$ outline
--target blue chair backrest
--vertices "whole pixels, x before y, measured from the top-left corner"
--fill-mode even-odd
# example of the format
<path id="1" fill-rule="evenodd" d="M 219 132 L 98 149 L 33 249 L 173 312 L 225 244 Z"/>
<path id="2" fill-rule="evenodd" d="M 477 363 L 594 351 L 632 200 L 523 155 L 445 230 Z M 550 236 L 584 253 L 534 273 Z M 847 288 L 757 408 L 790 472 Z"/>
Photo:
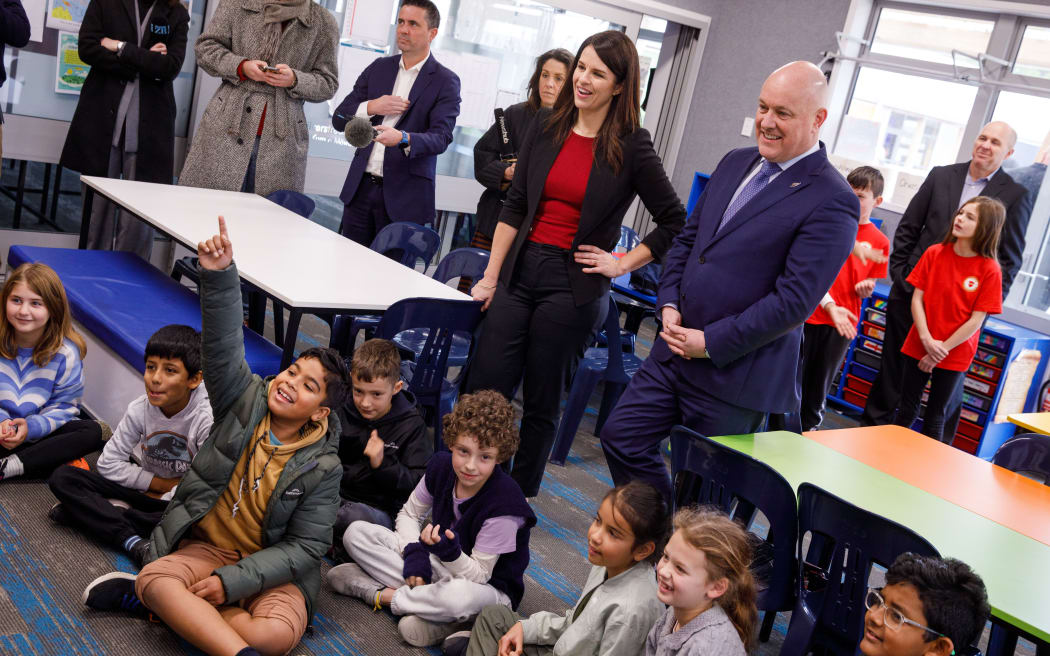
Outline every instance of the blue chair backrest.
<path id="1" fill-rule="evenodd" d="M 1033 473 L 1043 475 L 1045 485 L 1050 485 L 1050 436 L 1032 433 L 1015 436 L 1003 443 L 996 452 L 992 460 L 994 464 L 1019 473 Z"/>
<path id="2" fill-rule="evenodd" d="M 798 520 L 794 491 L 790 484 L 773 468 L 743 453 L 717 443 L 683 426 L 675 426 L 671 432 L 672 479 L 675 487 L 676 507 L 697 504 L 714 506 L 729 514 L 742 505 L 760 510 L 770 523 L 766 539 L 772 547 L 773 565 L 758 600 L 758 609 L 774 611 L 787 608 L 794 594 L 795 560 Z M 753 518 L 737 516 L 737 520 L 747 527 Z"/>
<path id="3" fill-rule="evenodd" d="M 451 348 L 453 335 L 456 331 L 473 332 L 481 319 L 481 302 L 464 300 L 451 300 L 427 298 L 411 298 L 396 302 L 385 311 L 376 330 L 375 338 L 391 339 L 404 330 L 426 328 L 428 332 L 423 348 L 415 356 L 412 380 L 408 381 L 413 392 L 423 403 L 439 397 L 447 369 L 447 361 Z"/>
<path id="4" fill-rule="evenodd" d="M 815 621 L 815 631 L 810 634 L 809 646 L 825 645 L 834 653 L 853 653 L 862 636 L 865 611 L 864 602 L 873 563 L 887 568 L 901 554 L 910 552 L 926 556 L 939 556 L 939 552 L 925 539 L 907 527 L 856 506 L 810 483 L 801 483 L 798 492 L 799 532 L 800 546 L 807 532 L 812 533 L 808 551 L 799 560 L 799 599 L 807 617 Z M 791 617 L 793 625 L 801 609 L 797 606 Z M 809 653 L 795 649 L 799 645 L 792 645 L 791 653 Z"/>
<path id="5" fill-rule="evenodd" d="M 619 240 L 613 250 L 614 252 L 625 253 L 631 250 L 642 242 L 636 231 L 626 225 L 621 225 L 621 234 Z"/>
<path id="6" fill-rule="evenodd" d="M 452 250 L 442 259 L 433 275 L 435 280 L 445 283 L 455 278 L 466 277 L 477 280 L 482 277 L 489 260 L 490 253 L 480 248 L 466 247 Z"/>
<path id="7" fill-rule="evenodd" d="M 608 365 L 602 379 L 608 382 L 624 384 L 628 383 L 630 379 L 626 373 L 624 367 L 619 318 L 619 309 L 610 293 L 608 300 L 609 308 L 604 322 L 603 329 L 606 335 L 606 341 L 608 352 Z"/>
<path id="8" fill-rule="evenodd" d="M 431 229 L 412 222 L 394 222 L 381 229 L 370 246 L 372 250 L 388 256 L 397 255 L 393 259 L 410 268 L 415 268 L 417 259 L 422 259 L 425 267 L 429 267 L 430 262 L 439 249 L 441 240 L 437 232 Z"/>
<path id="9" fill-rule="evenodd" d="M 302 193 L 291 190 L 277 190 L 268 195 L 267 199 L 297 214 L 306 218 L 310 217 L 315 208 L 315 202 L 308 196 Z"/>

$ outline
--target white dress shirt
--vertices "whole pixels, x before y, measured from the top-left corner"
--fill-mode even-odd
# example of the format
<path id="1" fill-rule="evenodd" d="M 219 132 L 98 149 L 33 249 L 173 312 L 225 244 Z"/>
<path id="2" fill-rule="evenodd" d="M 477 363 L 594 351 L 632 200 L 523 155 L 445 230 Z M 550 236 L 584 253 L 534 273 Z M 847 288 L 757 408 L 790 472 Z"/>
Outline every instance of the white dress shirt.
<path id="1" fill-rule="evenodd" d="M 393 88 L 390 94 L 407 100 L 420 71 L 431 56 L 429 52 L 425 58 L 410 68 L 405 68 L 403 55 L 399 62 L 398 71 Z M 376 144 L 373 148 L 365 172 L 378 177 L 383 177 L 383 165 L 386 148 L 380 144 Z M 400 118 L 402 114 L 391 114 L 385 116 L 381 124 L 385 126 L 393 127 Z M 367 101 L 359 104 L 355 115 L 367 118 L 371 118 L 367 111 Z"/>
<path id="2" fill-rule="evenodd" d="M 1000 169 L 995 169 L 997 170 L 988 176 L 974 180 L 967 171 L 959 202 L 959 207 L 975 197 L 981 194 L 989 181 Z"/>

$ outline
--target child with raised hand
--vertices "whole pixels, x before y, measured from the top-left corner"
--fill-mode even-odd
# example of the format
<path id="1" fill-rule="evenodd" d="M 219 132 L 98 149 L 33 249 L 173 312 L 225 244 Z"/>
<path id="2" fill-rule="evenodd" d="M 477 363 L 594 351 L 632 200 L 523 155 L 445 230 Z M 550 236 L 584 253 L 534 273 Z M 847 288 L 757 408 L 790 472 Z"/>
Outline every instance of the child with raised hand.
<path id="1" fill-rule="evenodd" d="M 352 399 L 338 409 L 342 431 L 339 448 L 343 469 L 340 493 L 342 502 L 334 528 L 334 537 L 340 548 L 346 528 L 355 521 L 368 521 L 393 529 L 395 517 L 423 475 L 432 450 L 425 423 L 411 391 L 404 388 L 400 375 L 401 359 L 396 345 L 388 340 L 371 338 L 354 351 L 350 365 Z"/>
<path id="2" fill-rule="evenodd" d="M 105 544 L 122 549 L 141 567 L 148 556 L 150 544 L 148 537 L 161 517 L 175 488 L 208 435 L 212 424 L 212 410 L 202 381 L 201 360 L 201 336 L 194 328 L 184 325 L 169 325 L 161 328 L 151 336 L 146 345 L 144 379 L 146 393 L 132 401 L 97 462 L 97 473 L 66 465 L 57 469 L 47 482 L 58 501 L 48 514 L 53 521 L 74 527 Z"/>
<path id="3" fill-rule="evenodd" d="M 983 630 L 990 613 L 986 590 L 982 580 L 968 565 L 956 559 L 922 556 L 906 552 L 898 557 L 887 571 L 885 588 L 869 590 L 865 603 L 864 635 L 859 644 L 859 649 L 864 656 L 950 656 L 975 643 Z"/>
<path id="4" fill-rule="evenodd" d="M 910 305 L 914 322 L 901 349 L 905 364 L 896 424 L 909 428 L 917 416 L 923 391 L 929 380 L 930 386 L 922 428 L 923 434 L 951 444 L 955 435 L 942 435 L 947 411 L 957 406 L 962 392 L 962 382 L 977 350 L 980 329 L 987 316 L 1002 311 L 1001 269 L 996 257 L 1001 232 L 1005 219 L 1005 208 L 999 200 L 978 195 L 962 205 L 955 216 L 952 226 L 940 244 L 930 245 L 906 280 L 915 287 Z"/>
<path id="5" fill-rule="evenodd" d="M 466 654 L 470 656 L 508 656 L 514 654 L 573 656 L 634 656 L 640 653 L 646 632 L 664 609 L 657 598 L 653 562 L 662 549 L 668 533 L 668 511 L 662 495 L 653 487 L 639 480 L 609 490 L 602 500 L 588 532 L 588 559 L 592 566 L 577 603 L 563 614 L 540 611 L 523 620 L 505 606 L 489 606 L 482 611 L 469 634 L 451 636 L 444 644 L 445 654 Z"/>
<path id="6" fill-rule="evenodd" d="M 331 568 L 326 579 L 336 592 L 359 598 L 375 609 L 386 607 L 399 616 L 398 631 L 404 640 L 415 647 L 437 644 L 484 608 L 494 604 L 516 608 L 524 593 L 524 573 L 529 561 L 528 534 L 537 521 L 516 482 L 497 465 L 514 455 L 519 441 L 511 404 L 496 391 L 485 390 L 462 396 L 451 413 L 443 418 L 443 438 L 450 451 L 434 454 L 422 478 L 397 516 L 396 532 L 379 525 L 359 521 L 350 525 L 343 538 L 344 546 L 354 562 Z M 423 527 L 428 513 L 432 520 Z"/>
<path id="7" fill-rule="evenodd" d="M 0 324 L 0 481 L 20 476 L 45 477 L 61 464 L 78 459 L 101 448 L 111 431 L 104 423 L 77 419 L 83 388 L 82 360 L 86 353 L 86 343 L 73 327 L 69 305 L 63 285 L 55 271 L 43 263 L 24 263 L 7 276 L 0 297 L 4 310 L 4 319 Z"/>
<path id="8" fill-rule="evenodd" d="M 151 560 L 137 577 L 119 572 L 99 577 L 86 588 L 83 599 L 88 606 L 102 610 L 126 609 L 141 615 L 151 612 L 180 636 L 208 654 L 248 656 L 285 654 L 297 645 L 311 620 L 320 588 L 320 559 L 330 546 L 342 471 L 338 455 L 339 422 L 330 412 L 344 403 L 348 376 L 343 360 L 333 349 L 309 349 L 279 375 L 264 380 L 252 374 L 244 357 L 240 284 L 226 225 L 219 217 L 219 234 L 198 245 L 202 315 L 202 367 L 214 418 L 211 434 L 191 463 L 159 525 L 151 534 Z"/>
<path id="9" fill-rule="evenodd" d="M 713 510 L 687 508 L 676 512 L 674 519 L 674 531 L 657 566 L 658 598 L 669 607 L 649 632 L 645 645 L 645 656 L 744 656 L 753 645 L 757 620 L 756 585 L 750 570 L 751 548 L 746 532 L 723 513 Z"/>

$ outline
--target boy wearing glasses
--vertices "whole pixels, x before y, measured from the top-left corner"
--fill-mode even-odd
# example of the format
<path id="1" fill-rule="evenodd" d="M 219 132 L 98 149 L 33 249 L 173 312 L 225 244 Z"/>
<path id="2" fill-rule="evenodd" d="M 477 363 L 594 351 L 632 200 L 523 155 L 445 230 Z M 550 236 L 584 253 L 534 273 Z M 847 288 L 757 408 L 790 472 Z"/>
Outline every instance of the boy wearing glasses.
<path id="1" fill-rule="evenodd" d="M 858 648 L 866 656 L 947 656 L 964 653 L 966 647 L 976 642 L 990 614 L 984 582 L 968 565 L 955 559 L 920 556 L 906 552 L 898 557 L 886 573 L 886 587 L 879 589 L 870 589 L 866 598 L 865 632 Z"/>

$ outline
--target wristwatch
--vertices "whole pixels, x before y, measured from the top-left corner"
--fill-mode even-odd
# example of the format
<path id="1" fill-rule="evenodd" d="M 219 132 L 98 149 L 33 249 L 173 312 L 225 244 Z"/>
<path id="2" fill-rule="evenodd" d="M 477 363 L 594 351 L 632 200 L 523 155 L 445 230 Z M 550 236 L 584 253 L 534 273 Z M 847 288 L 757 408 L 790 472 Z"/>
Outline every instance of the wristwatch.
<path id="1" fill-rule="evenodd" d="M 402 131 L 402 136 L 400 141 L 398 147 L 403 150 L 403 151 L 409 147 L 409 135 L 406 131 Z"/>
<path id="2" fill-rule="evenodd" d="M 118 57 L 121 55 L 126 44 L 126 41 L 119 41 L 117 47 L 117 49 L 116 53 Z"/>

